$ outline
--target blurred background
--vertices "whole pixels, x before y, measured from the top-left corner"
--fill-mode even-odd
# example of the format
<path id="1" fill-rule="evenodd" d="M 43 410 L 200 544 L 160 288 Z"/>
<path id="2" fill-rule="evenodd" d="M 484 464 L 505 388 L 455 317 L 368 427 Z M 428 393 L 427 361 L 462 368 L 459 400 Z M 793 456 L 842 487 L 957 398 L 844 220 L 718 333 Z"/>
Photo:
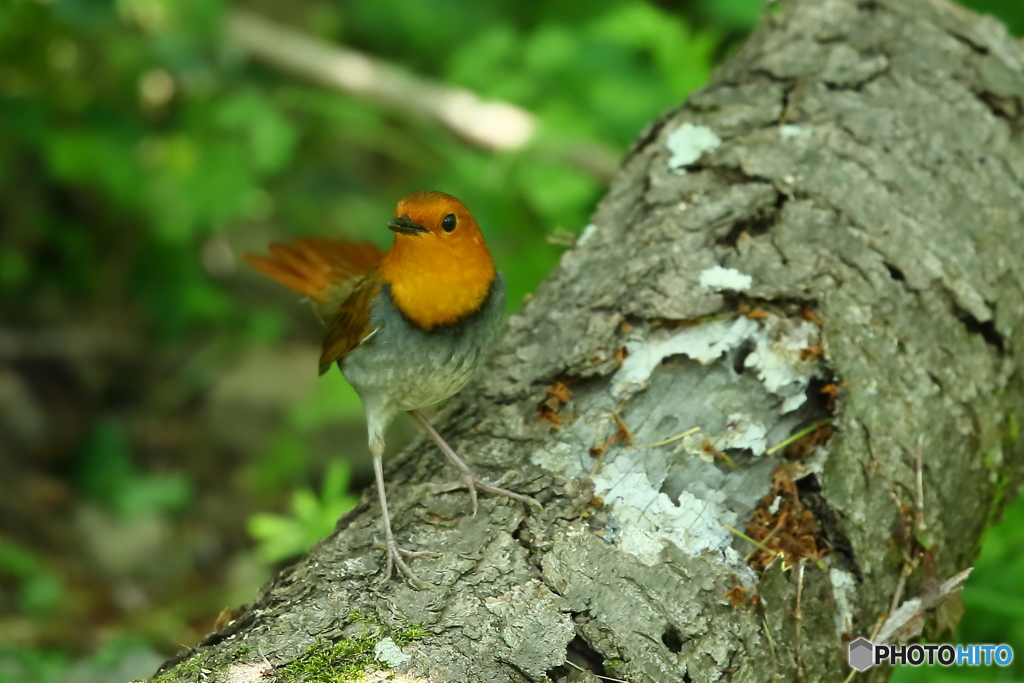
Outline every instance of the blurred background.
<path id="1" fill-rule="evenodd" d="M 440 189 L 459 196 L 473 209 L 509 282 L 509 311 L 516 310 L 582 229 L 626 148 L 646 124 L 705 83 L 713 66 L 735 49 L 760 16 L 761 0 L 592 0 L 586 3 L 525 3 L 514 0 L 255 0 L 230 4 L 217 0 L 0 0 L 0 683 L 125 681 L 152 673 L 162 660 L 212 630 L 221 611 L 251 600 L 272 571 L 327 534 L 371 478 L 360 402 L 337 371 L 317 379 L 320 326 L 300 299 L 244 265 L 239 255 L 293 235 L 323 235 L 390 243 L 385 225 L 397 199 L 415 190 Z M 955 637 L 966 642 L 1011 642 L 1019 655 L 1011 671 L 957 671 L 956 680 L 1024 678 L 1024 505 L 1018 503 L 987 534 L 978 568 L 965 591 L 966 614 Z M 1024 32 L 1024 2 L 968 0 L 968 6 L 998 15 L 1018 35 Z M 414 431 L 401 420 L 387 443 L 396 450 Z M 951 673 L 902 671 L 899 680 L 949 677 Z"/>

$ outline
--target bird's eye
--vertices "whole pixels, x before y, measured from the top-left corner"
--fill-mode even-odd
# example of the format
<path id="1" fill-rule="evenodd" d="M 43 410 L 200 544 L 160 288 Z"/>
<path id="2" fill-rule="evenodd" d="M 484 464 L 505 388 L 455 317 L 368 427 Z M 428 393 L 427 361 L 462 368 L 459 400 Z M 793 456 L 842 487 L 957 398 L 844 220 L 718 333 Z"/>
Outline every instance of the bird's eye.
<path id="1" fill-rule="evenodd" d="M 445 232 L 452 232 L 456 228 L 457 222 L 457 217 L 453 214 L 448 214 L 442 219 L 441 225 Z"/>

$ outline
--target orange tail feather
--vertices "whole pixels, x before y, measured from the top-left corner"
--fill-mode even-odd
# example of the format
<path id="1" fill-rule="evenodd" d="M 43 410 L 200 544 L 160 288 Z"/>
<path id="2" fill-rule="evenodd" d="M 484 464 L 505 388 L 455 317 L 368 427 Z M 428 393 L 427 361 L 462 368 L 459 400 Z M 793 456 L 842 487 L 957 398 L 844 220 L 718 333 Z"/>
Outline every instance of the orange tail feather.
<path id="1" fill-rule="evenodd" d="M 249 253 L 244 255 L 246 262 L 278 282 L 319 302 L 325 302 L 329 297 L 331 287 L 366 274 L 379 264 L 383 257 L 383 252 L 375 245 L 368 243 L 354 243 L 312 238 L 295 239 L 291 245 L 269 244 L 270 257 Z"/>

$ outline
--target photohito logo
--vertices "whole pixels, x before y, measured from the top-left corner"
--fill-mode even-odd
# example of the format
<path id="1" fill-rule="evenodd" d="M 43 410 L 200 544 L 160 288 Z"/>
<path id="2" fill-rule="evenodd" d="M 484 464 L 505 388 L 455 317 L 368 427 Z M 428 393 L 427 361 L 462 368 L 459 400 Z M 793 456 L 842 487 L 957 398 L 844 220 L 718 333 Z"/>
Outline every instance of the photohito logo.
<path id="1" fill-rule="evenodd" d="M 1004 644 L 944 645 L 926 644 L 894 645 L 876 645 L 864 638 L 858 638 L 849 643 L 848 662 L 851 667 L 862 672 L 876 665 L 884 663 L 915 666 L 938 664 L 942 666 L 990 666 L 994 664 L 1004 667 L 1012 663 L 1014 654 L 1011 646 Z"/>

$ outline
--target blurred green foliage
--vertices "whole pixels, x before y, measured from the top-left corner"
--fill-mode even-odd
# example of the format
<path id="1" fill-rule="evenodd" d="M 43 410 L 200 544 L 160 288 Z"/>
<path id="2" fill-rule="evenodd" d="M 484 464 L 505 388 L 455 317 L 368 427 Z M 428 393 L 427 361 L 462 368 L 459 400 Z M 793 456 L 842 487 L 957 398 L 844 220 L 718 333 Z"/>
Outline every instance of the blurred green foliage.
<path id="1" fill-rule="evenodd" d="M 44 613 L 52 609 L 60 600 L 63 594 L 63 587 L 60 578 L 32 551 L 18 544 L 6 540 L 0 537 L 0 576 L 13 579 L 16 586 L 16 605 L 23 612 L 30 615 Z"/>
<path id="2" fill-rule="evenodd" d="M 103 505 L 125 518 L 131 518 L 140 515 L 180 511 L 188 504 L 191 494 L 191 482 L 184 472 L 150 473 L 140 472 L 131 457 L 129 440 L 122 426 L 110 419 L 101 419 L 95 423 L 92 432 L 87 438 L 78 461 L 77 482 L 86 498 Z"/>
<path id="3" fill-rule="evenodd" d="M 119 635 L 110 639 L 87 657 L 74 662 L 67 653 L 55 648 L 25 648 L 13 647 L 0 642 L 0 683 L 123 683 L 133 677 L 135 672 L 153 670 L 160 665 L 163 659 L 140 637 L 128 635 Z"/>
<path id="4" fill-rule="evenodd" d="M 257 553 L 262 560 L 271 563 L 292 558 L 305 552 L 317 541 L 331 533 L 340 517 L 354 507 L 357 498 L 347 493 L 351 471 L 346 463 L 337 460 L 330 463 L 323 481 L 321 494 L 318 498 L 309 488 L 301 488 L 291 493 L 290 516 L 259 512 L 249 519 L 249 532 L 258 542 Z"/>
<path id="5" fill-rule="evenodd" d="M 421 77 L 467 88 L 523 106 L 538 116 L 539 130 L 527 148 L 499 154 L 477 149 L 418 113 L 347 97 L 255 63 L 224 39 L 224 21 L 234 7 L 219 0 L 0 0 L 0 324 L 9 329 L 55 329 L 72 359 L 50 364 L 59 432 L 41 451 L 39 469 L 70 484 L 76 496 L 118 518 L 185 516 L 196 507 L 218 520 L 243 501 L 260 509 L 291 507 L 288 515 L 261 514 L 249 520 L 261 557 L 270 563 L 299 553 L 327 532 L 354 500 L 346 494 L 350 467 L 341 461 L 325 469 L 314 453 L 314 437 L 361 418 L 359 400 L 338 373 L 331 373 L 274 417 L 274 426 L 255 452 L 213 447 L 185 428 L 153 427 L 160 419 L 202 424 L 207 399 L 225 372 L 254 350 L 315 343 L 315 325 L 293 298 L 238 265 L 238 253 L 296 233 L 388 242 L 384 225 L 397 199 L 417 189 L 441 189 L 459 196 L 473 209 L 509 282 L 509 307 L 513 310 L 555 264 L 562 250 L 547 238 L 581 230 L 605 186 L 598 158 L 617 159 L 645 125 L 706 81 L 714 62 L 750 29 L 762 11 L 761 0 L 593 0 L 587 3 L 524 3 L 511 0 L 300 0 L 290 3 L 250 0 L 238 4 L 299 31 L 391 61 Z M 1024 510 L 1019 502 L 990 534 L 964 598 L 969 608 L 958 637 L 975 643 L 1009 640 L 1024 654 L 1024 607 L 1013 600 L 1023 579 Z M 108 598 L 73 598 L 65 574 L 82 577 L 29 545 L 38 538 L 0 537 L 0 607 L 12 606 L 20 617 L 68 621 L 92 610 L 109 627 Z M 0 681 L 57 680 L 72 662 L 60 647 L 31 647 L 32 639 L 0 651 Z M 142 620 L 145 632 L 172 650 L 182 623 L 222 605 L 208 595 Z M 965 5 L 996 14 L 1016 33 L 1024 33 L 1024 1 L 966 0 Z M 82 362 L 98 329 L 115 359 L 98 364 Z M 78 645 L 110 655 L 138 650 L 115 641 Z M 357 440 L 330 441 L 336 457 L 353 456 Z M 249 417 L 238 432 L 257 431 L 266 419 Z M 235 479 L 223 473 L 234 465 L 243 473 Z M 307 482 L 322 480 L 318 497 Z"/>

